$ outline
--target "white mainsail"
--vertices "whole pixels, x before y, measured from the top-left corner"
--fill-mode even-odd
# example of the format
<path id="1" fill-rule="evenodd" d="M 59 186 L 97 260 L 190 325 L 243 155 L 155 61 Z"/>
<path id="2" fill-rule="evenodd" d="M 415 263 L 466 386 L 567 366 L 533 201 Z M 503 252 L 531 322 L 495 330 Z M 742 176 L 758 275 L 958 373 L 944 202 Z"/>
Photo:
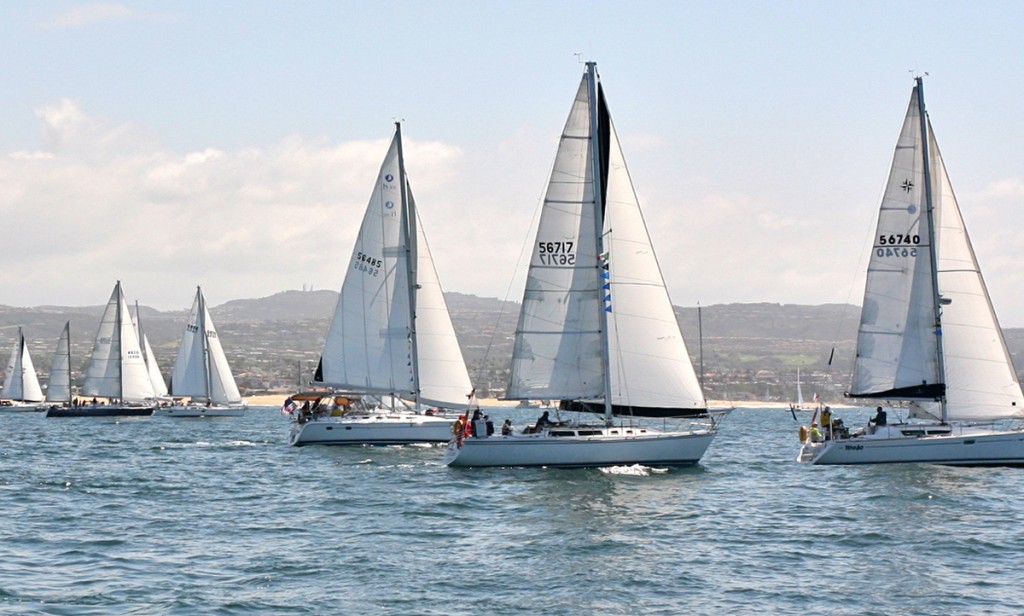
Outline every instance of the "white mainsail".
<path id="1" fill-rule="evenodd" d="M 591 121 L 588 80 L 585 76 L 578 90 L 562 134 L 545 197 L 526 282 L 513 351 L 510 382 L 505 396 L 510 399 L 594 398 L 604 393 L 603 351 L 599 323 L 601 276 L 595 237 L 593 160 L 591 154 Z"/>
<path id="2" fill-rule="evenodd" d="M 143 354 L 149 376 L 156 396 L 166 396 L 168 393 L 168 389 L 156 360 L 155 356 L 143 328 L 138 302 L 136 302 L 136 308 L 134 318 L 137 334 Z"/>
<path id="3" fill-rule="evenodd" d="M 16 343 L 12 349 L 7 366 L 2 394 L 5 399 L 17 401 L 34 402 L 39 402 L 43 400 L 43 396 L 36 372 L 23 335 L 21 327 L 19 327 Z"/>
<path id="4" fill-rule="evenodd" d="M 597 85 L 599 118 L 591 118 L 589 75 L 584 75 L 561 139 L 542 210 L 516 334 L 508 399 L 603 399 L 605 395 L 603 356 L 607 352 L 611 402 L 623 412 L 659 409 L 667 413 L 680 409 L 706 409 L 706 403 L 681 334 L 600 85 Z M 592 142 L 594 125 L 600 129 L 599 142 L 606 160 L 601 161 L 602 177 L 595 180 Z M 596 206 L 603 202 L 603 255 L 597 255 Z M 606 310 L 608 329 L 606 350 L 600 331 L 601 311 Z"/>
<path id="5" fill-rule="evenodd" d="M 181 341 L 172 376 L 173 395 L 204 399 L 214 404 L 228 405 L 241 403 L 241 397 L 224 352 L 201 290 L 197 286 L 197 291 Z"/>
<path id="6" fill-rule="evenodd" d="M 851 396 L 907 400 L 945 400 L 943 413 L 936 413 L 937 418 L 953 420 L 982 420 L 1024 415 L 1024 396 L 1014 370 L 929 121 L 923 121 L 916 85 L 897 146 L 881 208 L 867 277 L 852 385 Z M 929 202 L 935 227 L 934 232 L 929 228 Z M 922 130 L 928 145 L 926 151 L 922 138 Z"/>
<path id="7" fill-rule="evenodd" d="M 58 340 L 54 355 L 46 392 L 46 401 L 55 403 L 71 401 L 70 339 L 69 328 L 71 322 L 67 321 Z"/>
<path id="8" fill-rule="evenodd" d="M 408 184 L 401 159 L 401 135 L 399 127 L 382 165 L 359 231 L 334 315 L 327 336 L 316 381 L 337 388 L 361 393 L 390 394 L 407 400 L 458 408 L 466 406 L 471 384 Z"/>
<path id="9" fill-rule="evenodd" d="M 86 377 L 82 390 L 82 395 L 104 397 L 128 401 L 139 401 L 154 397 L 153 387 L 131 319 L 126 317 L 129 313 L 119 280 L 107 305 L 98 331 L 86 373 Z"/>

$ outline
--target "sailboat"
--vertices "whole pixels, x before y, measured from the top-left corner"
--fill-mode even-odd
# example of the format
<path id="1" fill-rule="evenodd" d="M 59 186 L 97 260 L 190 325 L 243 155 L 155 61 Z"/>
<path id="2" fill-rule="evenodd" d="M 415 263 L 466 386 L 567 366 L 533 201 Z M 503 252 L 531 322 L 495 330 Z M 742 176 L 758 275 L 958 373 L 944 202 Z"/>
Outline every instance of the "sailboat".
<path id="1" fill-rule="evenodd" d="M 171 394 L 176 398 L 190 396 L 190 403 L 177 403 L 167 406 L 159 406 L 154 415 L 173 417 L 241 416 L 246 410 L 228 363 L 213 322 L 210 316 L 201 288 L 197 286 L 197 291 L 181 341 L 171 379 Z"/>
<path id="2" fill-rule="evenodd" d="M 807 405 L 804 399 L 802 391 L 802 386 L 800 368 L 797 368 L 796 387 L 796 392 L 797 394 L 795 403 L 790 403 L 790 410 L 794 412 L 797 411 L 807 411 L 812 410 L 818 407 L 818 398 L 817 393 L 814 397 L 815 404 L 811 405 Z"/>
<path id="3" fill-rule="evenodd" d="M 58 340 L 53 359 L 47 386 L 45 400 L 49 405 L 70 406 L 72 401 L 70 343 L 70 321 L 67 321 Z"/>
<path id="4" fill-rule="evenodd" d="M 0 411 L 37 411 L 43 408 L 39 405 L 43 400 L 43 395 L 38 379 L 21 327 L 19 327 L 17 337 L 7 364 L 0 403 Z"/>
<path id="5" fill-rule="evenodd" d="M 923 78 L 917 78 L 900 135 L 881 206 L 868 269 L 850 397 L 900 403 L 900 407 L 886 412 L 882 406 L 864 428 L 851 432 L 833 423 L 834 439 L 821 440 L 815 427 L 808 431 L 797 460 L 815 464 L 932 463 L 952 465 L 1024 465 L 1024 433 L 1018 420 L 1024 417 L 1024 398 L 925 108 Z M 889 422 L 889 414 L 906 415 Z"/>
<path id="6" fill-rule="evenodd" d="M 168 395 L 168 389 L 164 380 L 152 349 L 144 330 L 142 323 L 141 314 L 137 300 L 135 304 L 134 324 L 148 374 L 153 387 L 155 396 L 159 398 L 164 397 Z"/>
<path id="7" fill-rule="evenodd" d="M 288 438 L 292 445 L 311 445 L 445 443 L 450 437 L 454 418 L 443 411 L 467 408 L 471 384 L 406 174 L 400 126 L 397 122 L 394 137 L 381 167 L 354 246 L 313 384 L 323 390 L 322 398 L 311 403 L 307 396 Z"/>
<path id="8" fill-rule="evenodd" d="M 120 281 L 117 281 L 103 315 L 86 371 L 86 378 L 80 394 L 93 399 L 66 407 L 52 407 L 47 410 L 47 417 L 150 416 L 153 410 L 155 393 L 123 292 Z"/>
<path id="9" fill-rule="evenodd" d="M 589 61 L 562 135 L 539 221 L 514 344 L 508 399 L 560 399 L 560 409 L 603 414 L 603 421 L 586 423 L 541 422 L 527 433 L 470 436 L 456 435 L 450 443 L 444 461 L 450 466 L 540 466 L 591 467 L 639 464 L 665 466 L 692 465 L 698 462 L 718 432 L 715 418 L 707 414 L 707 404 L 685 346 L 621 150 L 595 64 Z M 704 415 L 685 426 L 676 418 L 665 432 L 639 424 L 634 417 L 679 417 Z"/>

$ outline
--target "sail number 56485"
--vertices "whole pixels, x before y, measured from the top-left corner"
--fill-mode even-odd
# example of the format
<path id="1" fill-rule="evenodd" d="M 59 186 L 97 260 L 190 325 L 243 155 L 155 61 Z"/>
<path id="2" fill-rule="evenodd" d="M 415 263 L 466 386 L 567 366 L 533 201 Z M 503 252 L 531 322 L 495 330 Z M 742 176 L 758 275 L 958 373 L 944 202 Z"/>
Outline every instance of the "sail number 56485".
<path id="1" fill-rule="evenodd" d="M 547 265 L 574 265 L 576 256 L 573 250 L 576 243 L 569 241 L 562 241 L 550 242 L 538 241 L 539 258 L 542 264 Z"/>

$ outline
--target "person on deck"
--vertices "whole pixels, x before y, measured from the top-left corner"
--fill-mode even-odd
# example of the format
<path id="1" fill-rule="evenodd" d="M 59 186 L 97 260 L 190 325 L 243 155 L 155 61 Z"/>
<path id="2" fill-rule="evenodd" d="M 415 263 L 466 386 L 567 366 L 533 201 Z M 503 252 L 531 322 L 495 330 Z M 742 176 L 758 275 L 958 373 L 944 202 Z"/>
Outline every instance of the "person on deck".
<path id="1" fill-rule="evenodd" d="M 512 424 L 511 419 L 506 419 L 502 425 L 501 434 L 504 436 L 510 436 L 513 432 L 513 428 Z"/>
<path id="2" fill-rule="evenodd" d="M 871 421 L 876 427 L 883 426 L 887 426 L 887 415 L 881 406 L 876 408 L 876 414 Z"/>
<path id="3" fill-rule="evenodd" d="M 818 426 L 817 422 L 812 422 L 809 432 L 809 437 L 811 442 L 822 442 L 823 438 L 822 434 Z"/>
<path id="4" fill-rule="evenodd" d="M 543 429 L 555 425 L 549 418 L 549 411 L 544 411 L 540 418 L 537 421 L 535 427 L 535 432 L 539 432 Z"/>
<path id="5" fill-rule="evenodd" d="M 821 414 L 821 424 L 824 430 L 824 436 L 826 440 L 830 439 L 832 437 L 831 433 L 832 429 L 832 414 L 829 407 L 825 406 Z"/>

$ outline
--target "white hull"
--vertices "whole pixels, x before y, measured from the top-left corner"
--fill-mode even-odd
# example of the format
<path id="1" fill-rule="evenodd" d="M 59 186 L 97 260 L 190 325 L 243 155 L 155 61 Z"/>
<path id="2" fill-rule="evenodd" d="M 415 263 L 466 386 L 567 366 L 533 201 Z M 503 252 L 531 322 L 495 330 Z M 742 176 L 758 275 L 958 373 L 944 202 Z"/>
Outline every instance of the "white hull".
<path id="1" fill-rule="evenodd" d="M 715 431 L 697 430 L 690 432 L 660 432 L 648 429 L 627 427 L 580 427 L 576 428 L 559 428 L 539 434 L 522 434 L 481 438 L 467 438 L 460 444 L 454 441 L 450 442 L 444 461 L 448 466 L 465 467 L 522 466 L 579 467 L 596 467 L 639 464 L 661 466 L 684 466 L 697 464 L 714 438 Z"/>
<path id="2" fill-rule="evenodd" d="M 389 445 L 423 443 L 444 443 L 451 438 L 454 419 L 443 416 L 430 416 L 411 413 L 382 412 L 364 415 L 315 418 L 303 423 L 297 423 L 292 429 L 288 441 L 293 446 L 316 445 Z"/>
<path id="3" fill-rule="evenodd" d="M 238 417 L 243 415 L 246 411 L 245 407 L 214 406 L 194 405 L 174 405 L 176 406 L 159 407 L 154 411 L 153 416 L 187 418 L 220 417 Z"/>
<path id="4" fill-rule="evenodd" d="M 834 464 L 925 463 L 966 466 L 995 466 L 1024 465 L 1024 431 L 1000 431 L 968 426 L 952 426 L 948 433 L 919 436 L 905 434 L 916 432 L 920 433 L 926 429 L 939 430 L 944 428 L 935 424 L 900 424 L 880 428 L 873 434 L 862 434 L 843 439 L 803 444 L 797 461 L 820 465 Z"/>
<path id="5" fill-rule="evenodd" d="M 43 403 L 36 403 L 17 401 L 5 401 L 0 402 L 0 413 L 19 412 L 38 412 L 46 410 L 51 405 Z"/>

